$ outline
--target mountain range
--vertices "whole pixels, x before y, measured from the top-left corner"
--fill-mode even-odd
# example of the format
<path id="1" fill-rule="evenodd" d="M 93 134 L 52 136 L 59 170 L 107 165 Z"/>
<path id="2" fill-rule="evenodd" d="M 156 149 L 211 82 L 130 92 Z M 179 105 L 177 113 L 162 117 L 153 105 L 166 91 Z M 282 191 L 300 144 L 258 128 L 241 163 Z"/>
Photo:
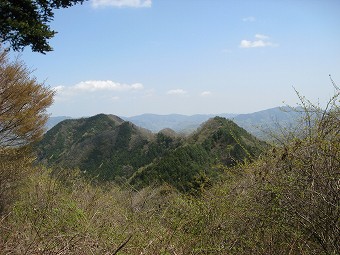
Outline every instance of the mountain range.
<path id="1" fill-rule="evenodd" d="M 71 169 L 78 168 L 89 177 L 104 181 L 127 182 L 139 189 L 150 184 L 160 184 L 165 182 L 184 192 L 193 192 L 209 184 L 218 178 L 218 170 L 215 166 L 220 165 L 230 167 L 240 162 L 249 161 L 257 157 L 267 148 L 267 144 L 253 136 L 230 120 L 220 117 L 214 117 L 205 122 L 193 133 L 185 137 L 168 128 L 155 133 L 136 125 L 117 116 L 111 115 L 100 114 L 88 118 L 74 119 L 67 119 L 59 123 L 48 131 L 36 146 L 38 161 L 49 166 L 56 166 Z"/>
<path id="2" fill-rule="evenodd" d="M 245 114 L 230 114 L 226 113 L 222 114 L 199 114 L 188 116 L 189 115 L 173 114 L 164 115 L 150 114 L 145 114 L 129 117 L 121 117 L 122 120 L 128 121 L 138 126 L 149 130 L 155 133 L 167 128 L 171 129 L 177 133 L 188 135 L 196 130 L 203 123 L 209 119 L 218 116 L 233 120 L 238 125 L 259 138 L 269 140 L 271 132 L 278 132 L 283 128 L 289 128 L 295 126 L 297 122 L 301 118 L 301 114 L 297 108 L 281 107 L 276 107 L 261 111 Z M 49 118 L 46 128 L 48 130 L 61 121 L 65 119 L 71 119 L 71 117 L 63 116 Z"/>
<path id="3" fill-rule="evenodd" d="M 124 120 L 129 121 L 139 126 L 143 127 L 152 131 L 153 132 L 158 132 L 165 128 L 169 128 L 179 133 L 189 134 L 196 130 L 201 124 L 211 118 L 217 116 L 213 114 L 200 114 L 192 115 L 170 114 L 166 115 L 150 114 L 144 114 L 130 117 L 122 117 Z M 238 115 L 236 114 L 219 114 L 218 116 L 228 118 L 232 118 Z"/>

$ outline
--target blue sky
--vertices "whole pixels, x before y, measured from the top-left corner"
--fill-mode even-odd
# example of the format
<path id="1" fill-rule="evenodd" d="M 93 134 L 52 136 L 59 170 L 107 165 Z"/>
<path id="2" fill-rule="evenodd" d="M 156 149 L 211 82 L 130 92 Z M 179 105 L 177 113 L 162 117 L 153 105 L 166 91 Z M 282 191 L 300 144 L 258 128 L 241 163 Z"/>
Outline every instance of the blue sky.
<path id="1" fill-rule="evenodd" d="M 340 84 L 340 0 L 334 0 L 199 0 L 92 0 L 80 5 L 65 9 L 57 10 L 51 27 L 59 33 L 50 42 L 55 51 L 46 54 L 32 53 L 28 47 L 21 55 L 21 59 L 33 70 L 38 80 L 57 90 L 55 101 L 49 111 L 53 116 L 64 115 L 75 117 L 88 116 L 100 113 L 108 113 L 124 116 L 130 116 L 146 113 L 166 114 L 175 113 L 186 114 L 209 113 L 247 113 L 283 105 L 282 101 L 293 106 L 298 102 L 293 86 L 302 94 L 313 101 L 325 102 L 334 92 L 328 75 L 332 74 L 333 79 Z"/>

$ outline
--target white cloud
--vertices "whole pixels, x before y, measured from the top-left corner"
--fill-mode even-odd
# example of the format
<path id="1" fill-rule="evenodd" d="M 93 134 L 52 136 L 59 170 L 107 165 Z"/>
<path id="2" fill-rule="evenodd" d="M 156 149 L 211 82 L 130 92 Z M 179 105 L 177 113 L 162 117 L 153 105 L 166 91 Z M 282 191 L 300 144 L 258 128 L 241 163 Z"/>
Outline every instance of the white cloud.
<path id="1" fill-rule="evenodd" d="M 182 95 L 187 93 L 185 90 L 181 89 L 173 89 L 175 90 L 171 90 L 167 91 L 167 94 L 170 95 Z"/>
<path id="2" fill-rule="evenodd" d="M 240 43 L 239 47 L 242 48 L 250 48 L 267 47 L 275 47 L 279 45 L 274 43 L 268 40 L 271 38 L 265 35 L 260 34 L 256 34 L 255 36 L 255 40 L 252 41 L 248 40 L 242 40 Z"/>
<path id="3" fill-rule="evenodd" d="M 212 92 L 210 91 L 203 91 L 201 94 L 201 96 L 205 97 L 208 96 L 212 95 Z"/>
<path id="4" fill-rule="evenodd" d="M 131 7 L 136 8 L 147 7 L 151 7 L 152 3 L 152 0 L 92 0 L 92 6 L 96 8 L 97 7 L 104 7 L 108 6 L 115 7 Z"/>
<path id="5" fill-rule="evenodd" d="M 252 16 L 248 16 L 250 17 L 246 17 L 242 19 L 242 21 L 247 22 L 255 22 L 256 20 L 256 18 Z"/>
<path id="6" fill-rule="evenodd" d="M 79 91 L 91 91 L 89 92 L 98 91 L 104 91 L 102 90 L 111 91 L 126 91 L 139 90 L 143 89 L 143 85 L 139 83 L 131 84 L 132 85 L 117 83 L 109 80 L 105 81 L 97 80 L 87 81 L 81 82 L 71 87 L 71 89 Z"/>
<path id="7" fill-rule="evenodd" d="M 242 40 L 240 44 L 240 47 L 243 48 L 254 48 L 261 47 L 272 46 L 272 43 L 263 41 L 263 40 L 250 41 L 246 40 Z"/>
<path id="8" fill-rule="evenodd" d="M 100 91 L 130 92 L 142 90 L 144 89 L 144 86 L 140 83 L 129 84 L 125 84 L 114 82 L 110 80 L 102 81 L 104 80 L 92 80 L 88 81 L 83 81 L 79 83 L 72 86 L 57 86 L 53 88 L 56 92 L 59 97 L 63 96 L 64 97 L 71 96 L 80 92 L 88 92 L 92 93 Z"/>

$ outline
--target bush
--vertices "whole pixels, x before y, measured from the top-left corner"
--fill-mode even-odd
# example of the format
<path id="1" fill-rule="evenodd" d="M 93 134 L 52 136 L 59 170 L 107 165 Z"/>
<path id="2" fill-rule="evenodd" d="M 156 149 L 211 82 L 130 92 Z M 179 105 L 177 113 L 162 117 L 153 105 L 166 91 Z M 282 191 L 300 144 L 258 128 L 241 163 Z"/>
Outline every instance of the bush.
<path id="1" fill-rule="evenodd" d="M 31 170 L 31 164 L 33 159 L 27 151 L 23 149 L 0 149 L 0 215 L 7 214 L 11 204 L 17 199 L 18 193 L 18 189 L 24 182 L 26 177 L 30 174 Z"/>
<path id="2" fill-rule="evenodd" d="M 259 193 L 255 196 L 260 205 L 260 221 L 263 223 L 267 217 L 267 224 L 273 224 L 281 229 L 278 235 L 286 235 L 285 241 L 294 253 L 323 254 L 339 254 L 340 250 L 340 160 L 340 127 L 339 90 L 328 103 L 326 109 L 322 109 L 299 95 L 305 115 L 304 122 L 306 127 L 291 140 L 283 144 L 283 146 L 275 149 L 263 159 L 260 165 L 253 171 L 256 175 L 256 183 Z"/>

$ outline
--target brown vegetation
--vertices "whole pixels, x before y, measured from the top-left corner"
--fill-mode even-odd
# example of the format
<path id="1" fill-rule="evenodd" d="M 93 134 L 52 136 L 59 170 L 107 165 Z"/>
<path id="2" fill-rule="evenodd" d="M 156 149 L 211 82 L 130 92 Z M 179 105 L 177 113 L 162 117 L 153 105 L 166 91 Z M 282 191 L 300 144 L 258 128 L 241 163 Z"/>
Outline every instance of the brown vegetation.
<path id="1" fill-rule="evenodd" d="M 0 48 L 0 144 L 1 148 L 27 145 L 41 138 L 44 131 L 44 125 L 47 120 L 46 108 L 52 104 L 54 92 L 48 88 L 37 82 L 35 78 L 30 77 L 31 73 L 23 63 L 18 60 L 11 62 L 8 59 L 7 52 Z"/>

